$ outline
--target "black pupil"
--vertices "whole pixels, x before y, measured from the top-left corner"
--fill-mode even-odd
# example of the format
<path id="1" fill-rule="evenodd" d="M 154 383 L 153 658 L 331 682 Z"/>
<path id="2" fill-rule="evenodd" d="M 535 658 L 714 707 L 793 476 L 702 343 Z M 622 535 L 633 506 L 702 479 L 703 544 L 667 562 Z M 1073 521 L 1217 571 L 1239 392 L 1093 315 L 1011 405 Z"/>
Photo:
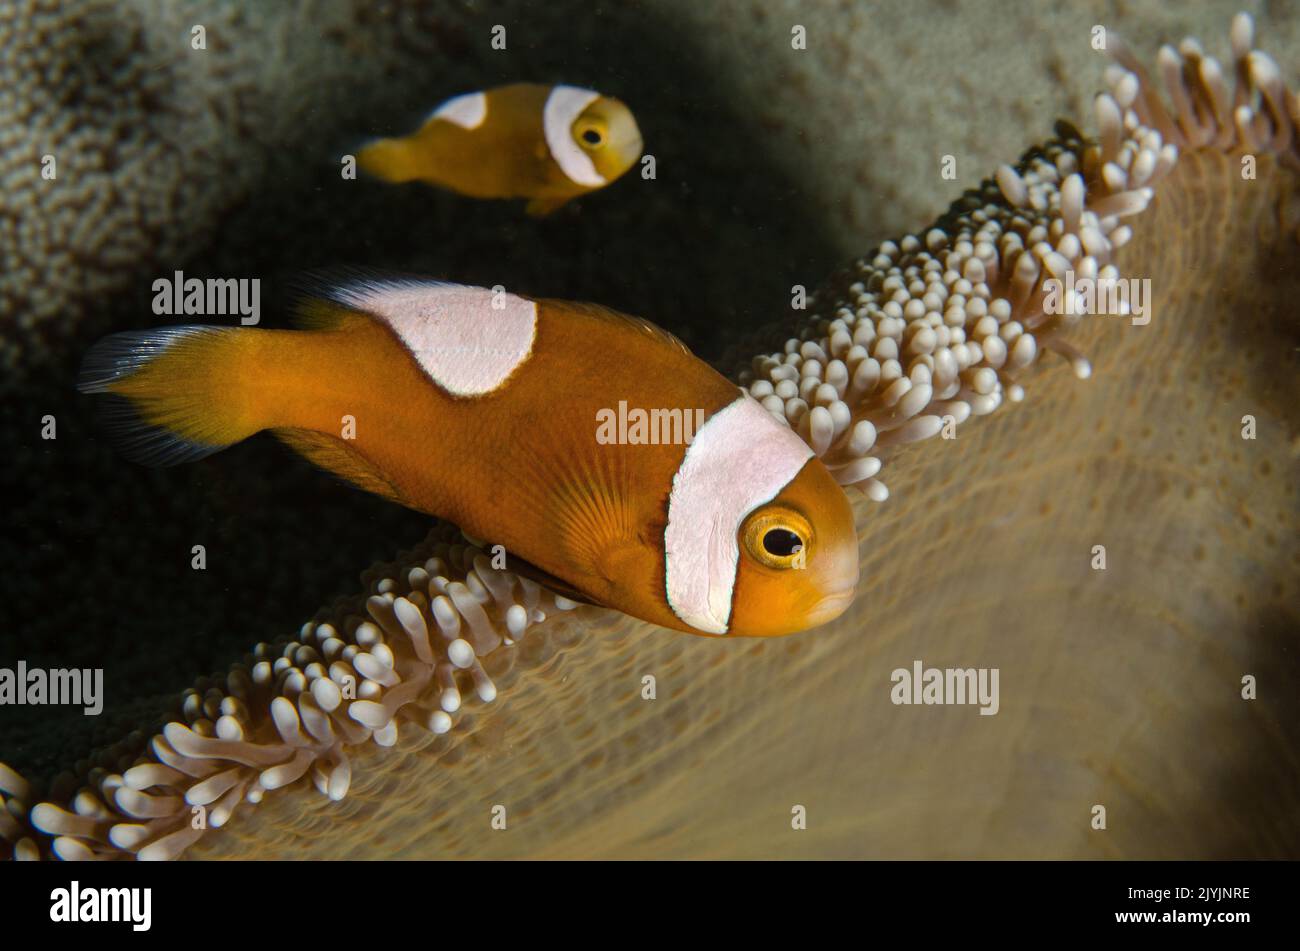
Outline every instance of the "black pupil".
<path id="1" fill-rule="evenodd" d="M 599 132 L 592 129 L 588 129 L 582 133 L 584 140 L 588 143 L 593 145 L 598 144 L 601 140 L 601 136 Z"/>
<path id="2" fill-rule="evenodd" d="M 772 529 L 765 534 L 763 540 L 764 547 L 770 554 L 780 557 L 787 557 L 795 553 L 802 545 L 799 536 L 792 532 L 784 529 Z"/>

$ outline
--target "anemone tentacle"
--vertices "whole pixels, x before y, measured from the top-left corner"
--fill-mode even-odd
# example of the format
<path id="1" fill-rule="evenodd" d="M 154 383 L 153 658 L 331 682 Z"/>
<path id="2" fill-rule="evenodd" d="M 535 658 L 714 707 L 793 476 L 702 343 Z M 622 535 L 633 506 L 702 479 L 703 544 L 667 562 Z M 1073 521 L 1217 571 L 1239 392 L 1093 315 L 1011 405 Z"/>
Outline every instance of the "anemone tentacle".
<path id="1" fill-rule="evenodd" d="M 382 747 L 394 746 L 401 730 L 418 729 L 437 737 L 451 731 L 464 706 L 493 702 L 498 692 L 489 667 L 510 663 L 511 650 L 527 640 L 545 642 L 548 618 L 574 611 L 579 605 L 510 571 L 494 569 L 488 554 L 449 525 L 439 524 L 416 550 L 366 572 L 367 594 L 341 602 L 303 626 L 293 641 L 258 645 L 223 678 L 205 679 L 182 694 L 181 715 L 146 742 L 138 733 L 102 755 L 65 805 L 43 800 L 27 810 L 34 791 L 21 777 L 0 763 L 0 792 L 6 797 L 0 825 L 0 843 L 16 858 L 40 858 L 37 832 L 46 835 L 45 850 L 60 859 L 115 858 L 170 859 L 178 856 L 208 829 L 224 826 L 241 804 L 258 804 L 265 794 L 307 777 L 319 793 L 336 802 L 345 798 L 353 777 L 347 749 L 371 741 Z"/>
<path id="2" fill-rule="evenodd" d="M 1082 318 L 1076 299 L 1051 305 L 1049 280 L 1086 279 L 1099 290 L 1097 301 L 1118 300 L 1115 317 L 1129 314 L 1129 304 L 1108 290 L 1123 286 L 1122 250 L 1181 153 L 1197 150 L 1270 154 L 1294 169 L 1300 164 L 1300 97 L 1286 86 L 1276 62 L 1254 47 L 1254 21 L 1243 12 L 1233 19 L 1230 32 L 1232 60 L 1227 71 L 1192 38 L 1160 50 L 1157 61 L 1170 106 L 1162 101 L 1155 83 L 1121 39 L 1112 37 L 1113 64 L 1105 71 L 1106 90 L 1094 99 L 1096 138 L 1086 138 L 1069 123 L 1058 122 L 1055 135 L 956 200 L 930 228 L 882 244 L 818 291 L 809 302 L 812 316 L 779 350 L 758 355 L 738 379 L 773 415 L 798 431 L 844 485 L 860 485 L 875 502 L 889 497 L 879 470 L 900 447 L 929 438 L 1025 397 L 1021 381 L 1046 350 L 1062 356 L 1081 380 L 1091 375 L 1091 363 L 1069 342 L 1070 329 Z"/>

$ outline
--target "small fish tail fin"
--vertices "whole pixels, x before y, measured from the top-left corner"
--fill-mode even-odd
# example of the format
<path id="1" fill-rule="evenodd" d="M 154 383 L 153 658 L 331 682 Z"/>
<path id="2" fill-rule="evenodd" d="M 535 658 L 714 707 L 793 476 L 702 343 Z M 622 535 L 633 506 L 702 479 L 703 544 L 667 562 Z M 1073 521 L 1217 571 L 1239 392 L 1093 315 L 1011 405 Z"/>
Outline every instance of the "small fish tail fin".
<path id="1" fill-rule="evenodd" d="M 357 162 L 359 167 L 368 174 L 391 183 L 402 183 L 417 179 L 420 174 L 420 164 L 419 157 L 408 139 L 396 139 L 386 138 L 372 141 L 363 146 L 357 153 Z"/>
<path id="2" fill-rule="evenodd" d="M 77 386 L 81 392 L 100 395 L 101 424 L 124 456 L 147 466 L 166 466 L 198 460 L 246 438 L 264 427 L 256 418 L 243 383 L 249 375 L 244 361 L 258 331 L 191 325 L 112 334 L 96 343 L 85 356 Z"/>

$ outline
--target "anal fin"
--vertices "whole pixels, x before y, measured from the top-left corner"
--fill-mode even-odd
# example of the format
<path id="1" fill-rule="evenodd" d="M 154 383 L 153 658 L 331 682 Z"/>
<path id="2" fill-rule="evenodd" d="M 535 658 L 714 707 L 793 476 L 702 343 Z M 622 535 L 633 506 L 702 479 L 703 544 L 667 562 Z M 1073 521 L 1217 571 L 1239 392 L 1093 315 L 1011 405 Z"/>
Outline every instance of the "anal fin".
<path id="1" fill-rule="evenodd" d="M 525 210 L 526 214 L 535 218 L 545 218 L 572 200 L 566 196 L 562 198 L 535 198 L 526 203 Z"/>
<path id="2" fill-rule="evenodd" d="M 273 430 L 274 435 L 310 462 L 366 491 L 400 504 L 407 504 L 398 491 L 383 473 L 360 453 L 338 438 L 312 430 L 297 428 L 281 428 Z"/>

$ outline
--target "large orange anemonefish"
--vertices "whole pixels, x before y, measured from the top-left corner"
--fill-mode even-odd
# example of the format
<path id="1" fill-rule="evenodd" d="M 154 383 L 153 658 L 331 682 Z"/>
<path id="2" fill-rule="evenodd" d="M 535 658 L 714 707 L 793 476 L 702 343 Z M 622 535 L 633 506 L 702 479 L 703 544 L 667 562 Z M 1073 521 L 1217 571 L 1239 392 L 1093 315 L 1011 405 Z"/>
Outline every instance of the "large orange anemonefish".
<path id="1" fill-rule="evenodd" d="M 573 86 L 520 83 L 454 97 L 440 105 L 417 131 L 405 138 L 379 139 L 360 150 L 356 159 L 362 170 L 390 182 L 421 181 L 478 198 L 528 198 L 527 213 L 538 217 L 549 214 L 573 198 L 608 185 L 631 168 L 642 154 L 642 137 L 632 113 L 621 101 Z"/>
<path id="2" fill-rule="evenodd" d="M 80 390 L 110 395 L 125 451 L 146 464 L 170 464 L 199 458 L 267 429 L 315 463 L 366 490 L 453 522 L 468 534 L 505 545 L 511 567 L 587 599 L 657 624 L 697 634 L 765 636 L 797 632 L 834 619 L 850 604 L 859 575 L 855 522 L 845 493 L 802 440 L 742 390 L 691 354 L 679 340 L 645 321 L 599 307 L 416 279 L 364 279 L 331 290 L 304 305 L 301 331 L 183 326 L 111 335 L 95 345 L 84 360 Z M 662 439 L 610 441 L 612 411 L 621 404 L 675 425 L 662 427 Z M 703 419 L 690 438 L 676 438 L 676 419 Z"/>

